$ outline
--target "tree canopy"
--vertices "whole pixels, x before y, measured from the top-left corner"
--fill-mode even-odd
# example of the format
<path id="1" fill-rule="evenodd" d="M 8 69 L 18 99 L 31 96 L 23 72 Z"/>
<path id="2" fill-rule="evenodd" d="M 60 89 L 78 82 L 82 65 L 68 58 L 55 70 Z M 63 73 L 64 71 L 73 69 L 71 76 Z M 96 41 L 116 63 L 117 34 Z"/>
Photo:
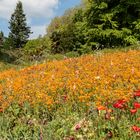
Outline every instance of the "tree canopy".
<path id="1" fill-rule="evenodd" d="M 30 27 L 27 26 L 26 19 L 26 15 L 24 13 L 22 3 L 23 2 L 19 1 L 16 6 L 16 8 L 14 12 L 11 16 L 11 18 L 9 22 L 10 25 L 9 26 L 10 31 L 9 36 L 9 45 L 14 48 L 18 48 L 22 47 L 26 44 L 30 34 L 31 34 Z"/>
<path id="2" fill-rule="evenodd" d="M 82 4 L 78 7 L 71 9 L 61 17 L 57 17 L 53 20 L 47 29 L 52 31 L 51 32 L 49 35 L 53 42 L 53 43 L 52 47 L 54 52 L 59 52 L 63 51 L 64 52 L 74 50 L 80 50 L 81 52 L 95 49 L 100 48 L 104 48 L 122 46 L 127 46 L 132 44 L 136 44 L 139 42 L 140 38 L 140 1 L 138 0 L 83 0 L 83 4 Z"/>

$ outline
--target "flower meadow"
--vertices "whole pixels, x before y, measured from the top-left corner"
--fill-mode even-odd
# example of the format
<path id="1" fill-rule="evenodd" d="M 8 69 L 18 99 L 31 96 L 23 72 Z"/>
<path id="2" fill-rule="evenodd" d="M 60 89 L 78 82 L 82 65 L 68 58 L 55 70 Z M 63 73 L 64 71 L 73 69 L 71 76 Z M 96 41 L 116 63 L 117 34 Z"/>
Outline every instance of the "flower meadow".
<path id="1" fill-rule="evenodd" d="M 127 52 L 99 53 L 90 55 L 86 55 L 76 58 L 65 58 L 64 60 L 56 61 L 58 60 L 44 62 L 43 64 L 32 66 L 19 70 L 11 69 L 0 73 L 0 138 L 5 140 L 10 139 L 22 139 L 33 140 L 37 139 L 44 140 L 92 140 L 96 139 L 103 140 L 114 139 L 131 140 L 140 139 L 140 51 L 131 50 Z"/>

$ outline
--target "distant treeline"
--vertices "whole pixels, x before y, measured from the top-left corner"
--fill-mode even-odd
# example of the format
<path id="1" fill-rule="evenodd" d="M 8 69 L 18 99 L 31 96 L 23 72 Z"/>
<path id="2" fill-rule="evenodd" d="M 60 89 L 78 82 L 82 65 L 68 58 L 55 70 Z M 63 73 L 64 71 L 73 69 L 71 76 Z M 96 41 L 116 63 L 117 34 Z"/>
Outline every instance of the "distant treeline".
<path id="1" fill-rule="evenodd" d="M 41 36 L 36 39 L 32 40 L 28 40 L 29 36 L 31 32 L 29 28 L 26 23 L 26 18 L 22 8 L 22 3 L 18 2 L 15 12 L 12 14 L 9 27 L 10 31 L 8 38 L 4 38 L 3 32 L 0 35 L 0 46 L 3 46 L 3 48 L 23 48 L 25 54 L 34 56 L 37 55 L 41 55 L 44 51 L 48 53 L 65 53 L 73 51 L 79 52 L 77 53 L 81 54 L 86 53 L 96 49 L 110 48 L 123 46 L 122 47 L 135 44 L 139 44 L 140 38 L 140 0 L 83 0 L 79 6 L 70 9 L 65 12 L 64 15 L 54 18 L 49 25 L 46 30 L 46 35 L 42 37 Z M 16 21 L 20 22 L 17 24 L 16 23 Z"/>
<path id="2" fill-rule="evenodd" d="M 81 53 L 84 53 L 95 49 L 104 48 L 110 48 L 120 46 L 126 46 L 135 44 L 139 43 L 140 37 L 140 1 L 138 0 L 84 0 L 80 6 L 69 10 L 65 12 L 64 16 L 54 18 L 49 26 L 47 30 L 48 35 L 52 41 L 51 51 L 55 53 L 71 51 L 77 51 Z"/>

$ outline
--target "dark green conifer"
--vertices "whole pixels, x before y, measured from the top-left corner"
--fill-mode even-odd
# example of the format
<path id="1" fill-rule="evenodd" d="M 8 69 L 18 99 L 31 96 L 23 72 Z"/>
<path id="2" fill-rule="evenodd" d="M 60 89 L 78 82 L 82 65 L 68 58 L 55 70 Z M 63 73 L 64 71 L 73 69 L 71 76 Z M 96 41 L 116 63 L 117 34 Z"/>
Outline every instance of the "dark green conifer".
<path id="1" fill-rule="evenodd" d="M 0 47 L 4 46 L 3 45 L 4 39 L 4 34 L 1 30 L 0 35 Z"/>
<path id="2" fill-rule="evenodd" d="M 24 46 L 27 42 L 30 34 L 31 34 L 30 27 L 27 26 L 26 19 L 26 15 L 24 13 L 22 3 L 23 2 L 19 1 L 16 6 L 16 8 L 14 12 L 11 16 L 11 18 L 9 22 L 10 26 L 9 27 L 10 31 L 9 36 L 9 41 L 10 47 L 15 48 L 20 48 Z"/>

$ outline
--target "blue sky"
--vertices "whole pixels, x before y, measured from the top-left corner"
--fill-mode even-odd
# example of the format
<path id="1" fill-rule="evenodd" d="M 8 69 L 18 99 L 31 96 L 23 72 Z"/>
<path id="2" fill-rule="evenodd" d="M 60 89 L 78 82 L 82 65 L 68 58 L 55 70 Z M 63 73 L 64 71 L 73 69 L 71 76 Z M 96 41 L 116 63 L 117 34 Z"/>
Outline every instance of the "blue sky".
<path id="1" fill-rule="evenodd" d="M 45 31 L 48 24 L 50 23 L 51 19 L 55 17 L 55 16 L 59 16 L 63 14 L 65 10 L 75 6 L 79 4 L 81 0 L 21 0 L 23 4 L 24 10 L 24 11 L 26 14 L 27 18 L 27 22 L 33 32 L 33 33 L 31 36 L 31 38 L 35 38 L 42 34 L 42 35 L 46 33 Z M 9 31 L 8 27 L 9 25 L 8 21 L 9 21 L 11 14 L 14 10 L 17 2 L 19 0 L 0 0 L 0 30 L 2 30 L 6 36 L 8 35 Z"/>

